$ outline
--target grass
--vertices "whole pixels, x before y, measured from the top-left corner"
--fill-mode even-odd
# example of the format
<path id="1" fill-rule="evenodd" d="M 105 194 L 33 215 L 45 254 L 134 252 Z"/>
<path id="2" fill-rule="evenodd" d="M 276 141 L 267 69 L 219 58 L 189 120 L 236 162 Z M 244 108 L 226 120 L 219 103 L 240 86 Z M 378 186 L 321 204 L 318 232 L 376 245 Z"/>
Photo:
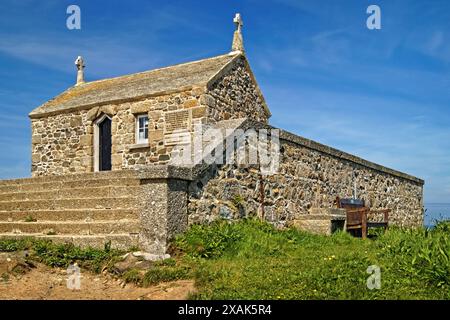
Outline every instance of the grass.
<path id="1" fill-rule="evenodd" d="M 113 265 L 117 262 L 121 261 L 125 252 L 111 249 L 109 244 L 105 245 L 105 249 L 84 248 L 80 248 L 70 244 L 56 244 L 49 240 L 41 240 L 30 238 L 25 239 L 10 239 L 0 240 L 0 252 L 14 252 L 28 250 L 28 260 L 40 262 L 51 267 L 67 268 L 71 264 L 76 263 L 83 269 L 98 273 L 105 269 L 110 271 L 121 278 L 128 283 L 133 283 L 137 285 L 146 286 L 154 285 L 163 282 L 191 278 L 191 268 L 186 262 L 187 258 L 179 261 L 172 259 L 168 259 L 153 263 L 149 269 L 144 271 L 133 268 L 125 271 L 121 274 L 116 274 Z M 0 278 L 4 281 L 9 274 L 4 273 Z M 135 248 L 132 248 L 128 251 L 139 251 Z"/>
<path id="2" fill-rule="evenodd" d="M 10 277 L 8 273 L 2 273 L 0 277 L 0 281 L 4 282 L 8 282 L 10 279 Z"/>
<path id="3" fill-rule="evenodd" d="M 431 230 L 422 228 L 410 230 L 391 228 L 386 232 L 374 231 L 375 238 L 362 240 L 341 232 L 328 236 L 315 235 L 291 229 L 277 230 L 270 225 L 256 220 L 243 220 L 236 223 L 220 221 L 207 225 L 194 225 L 183 235 L 177 238 L 172 244 L 173 258 L 154 263 L 146 270 L 129 269 L 120 275 L 125 281 L 144 286 L 182 279 L 195 279 L 197 292 L 189 297 L 193 299 L 425 299 L 450 299 L 450 222 L 441 222 Z M 89 248 L 82 249 L 69 245 L 57 245 L 46 240 L 0 240 L 0 252 L 10 252 L 28 249 L 32 258 L 53 267 L 66 267 L 75 261 L 83 268 L 98 272 L 119 260 L 123 252 L 112 250 L 107 246 L 102 250 Z M 368 267 L 374 265 L 379 266 L 381 271 L 381 288 L 371 290 L 367 288 Z"/>
<path id="4" fill-rule="evenodd" d="M 24 221 L 27 222 L 37 222 L 37 218 L 36 220 L 33 216 L 30 215 L 28 215 L 26 216 Z"/>
<path id="5" fill-rule="evenodd" d="M 142 285 L 146 287 L 157 284 L 161 282 L 166 282 L 184 279 L 187 279 L 191 277 L 191 270 L 189 266 L 178 266 L 174 267 L 168 266 L 158 267 L 152 268 L 146 272 L 142 281 Z"/>
<path id="6" fill-rule="evenodd" d="M 208 226 L 194 226 L 184 235 L 177 239 L 176 246 L 190 258 L 198 292 L 191 298 L 200 299 L 450 299 L 450 222 L 441 223 L 433 230 L 418 229 L 412 230 L 391 229 L 386 233 L 381 234 L 375 239 L 363 240 L 352 237 L 345 233 L 337 233 L 329 237 L 291 230 L 278 231 L 268 224 L 253 220 L 247 220 L 237 223 L 218 222 Z M 369 290 L 366 284 L 370 275 L 366 271 L 371 264 L 381 268 L 381 289 Z"/>
<path id="7" fill-rule="evenodd" d="M 11 252 L 27 250 L 29 253 L 28 259 L 40 262 L 49 266 L 54 267 L 67 268 L 70 264 L 77 263 L 81 267 L 92 272 L 99 273 L 105 267 L 111 266 L 120 259 L 123 252 L 111 249 L 109 244 L 105 245 L 105 249 L 84 248 L 80 248 L 70 244 L 55 244 L 48 240 L 40 240 L 30 238 L 17 240 L 13 239 L 0 240 L 0 252 Z"/>
<path id="8" fill-rule="evenodd" d="M 135 269 L 131 269 L 127 271 L 122 275 L 122 279 L 125 280 L 126 283 L 133 283 L 139 285 L 141 284 L 142 280 L 142 276 L 139 270 Z"/>
<path id="9" fill-rule="evenodd" d="M 131 269 L 123 273 L 121 277 L 125 282 L 130 283 L 130 282 L 140 286 L 147 287 L 158 284 L 162 282 L 167 282 L 179 280 L 192 278 L 192 271 L 190 266 L 183 261 L 179 262 L 173 259 L 169 259 L 154 263 L 148 270 L 144 271 L 135 269 Z"/>

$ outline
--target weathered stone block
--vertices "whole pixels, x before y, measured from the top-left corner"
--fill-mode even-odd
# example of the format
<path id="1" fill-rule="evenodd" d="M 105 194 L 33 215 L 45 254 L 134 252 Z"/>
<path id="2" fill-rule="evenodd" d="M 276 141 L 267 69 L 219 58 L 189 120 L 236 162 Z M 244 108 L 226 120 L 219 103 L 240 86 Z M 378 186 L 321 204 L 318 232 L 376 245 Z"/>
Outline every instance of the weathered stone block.
<path id="1" fill-rule="evenodd" d="M 85 156 L 81 158 L 81 165 L 85 167 L 92 167 L 93 163 L 93 157 L 89 156 Z"/>
<path id="2" fill-rule="evenodd" d="M 210 95 L 208 94 L 203 94 L 200 98 L 200 104 L 205 105 L 211 107 L 215 107 L 216 103 L 215 99 Z"/>
<path id="3" fill-rule="evenodd" d="M 32 144 L 40 144 L 42 141 L 42 137 L 39 135 L 33 135 L 32 138 Z"/>
<path id="4" fill-rule="evenodd" d="M 117 112 L 115 107 L 112 105 L 108 105 L 100 107 L 99 112 L 99 114 L 106 114 L 110 116 L 114 116 L 116 113 Z"/>
<path id="5" fill-rule="evenodd" d="M 35 163 L 40 161 L 41 159 L 41 158 L 40 154 L 32 154 L 32 162 Z"/>
<path id="6" fill-rule="evenodd" d="M 163 112 L 161 111 L 151 111 L 147 114 L 149 114 L 149 119 L 151 119 L 153 121 L 158 121 L 162 116 Z"/>
<path id="7" fill-rule="evenodd" d="M 112 165 L 116 166 L 121 165 L 122 165 L 123 159 L 123 158 L 122 154 L 114 154 L 116 155 L 112 155 Z"/>
<path id="8" fill-rule="evenodd" d="M 97 117 L 99 113 L 98 112 L 99 108 L 97 107 L 95 107 L 93 108 L 88 111 L 86 116 L 88 121 L 94 121 Z"/>
<path id="9" fill-rule="evenodd" d="M 152 106 L 147 103 L 141 103 L 137 104 L 133 104 L 131 107 L 131 110 L 130 110 L 132 114 L 140 114 L 149 112 L 149 111 L 151 107 Z"/>
<path id="10" fill-rule="evenodd" d="M 77 127 L 82 125 L 82 120 L 81 116 L 73 116 L 70 120 L 70 127 L 73 127 L 71 128 Z"/>
<path id="11" fill-rule="evenodd" d="M 205 117 L 206 115 L 206 107 L 204 106 L 199 106 L 201 107 L 192 108 L 191 113 L 192 111 L 192 117 L 193 119 Z"/>
<path id="12" fill-rule="evenodd" d="M 192 108 L 198 106 L 199 104 L 198 100 L 194 98 L 195 99 L 190 99 L 184 102 L 183 105 L 184 108 Z"/>
<path id="13" fill-rule="evenodd" d="M 88 135 L 84 135 L 80 136 L 80 146 L 89 146 L 93 144 L 93 135 L 89 134 Z"/>
<path id="14" fill-rule="evenodd" d="M 155 142 L 159 141 L 164 139 L 164 131 L 162 130 L 153 130 L 149 131 L 149 140 Z"/>

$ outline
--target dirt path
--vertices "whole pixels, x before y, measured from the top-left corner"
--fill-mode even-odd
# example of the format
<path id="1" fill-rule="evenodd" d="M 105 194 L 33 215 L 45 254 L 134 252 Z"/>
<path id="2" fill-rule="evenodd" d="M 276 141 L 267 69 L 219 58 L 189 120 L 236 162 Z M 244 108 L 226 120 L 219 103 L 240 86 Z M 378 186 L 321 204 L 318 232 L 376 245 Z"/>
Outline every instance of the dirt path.
<path id="1" fill-rule="evenodd" d="M 93 274 L 86 271 L 82 271 L 81 276 L 81 285 L 80 290 L 71 290 L 67 288 L 67 280 L 68 276 L 66 270 L 51 268 L 37 263 L 36 267 L 27 272 L 23 275 L 16 277 L 12 275 L 7 279 L 0 279 L 0 299 L 5 300 L 113 300 L 179 300 L 186 299 L 189 293 L 194 291 L 194 283 L 190 280 L 183 280 L 160 284 L 156 286 L 145 288 L 138 287 L 132 284 L 124 284 L 107 274 Z"/>

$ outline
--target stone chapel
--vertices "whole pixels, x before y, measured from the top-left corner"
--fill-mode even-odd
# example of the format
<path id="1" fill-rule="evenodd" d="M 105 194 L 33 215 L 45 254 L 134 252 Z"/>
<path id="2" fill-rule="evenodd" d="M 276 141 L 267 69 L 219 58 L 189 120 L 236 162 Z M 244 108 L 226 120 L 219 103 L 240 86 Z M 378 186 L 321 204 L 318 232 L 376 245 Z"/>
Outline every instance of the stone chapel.
<path id="1" fill-rule="evenodd" d="M 236 27 L 230 52 L 214 57 L 110 79 L 85 82 L 83 57 L 78 57 L 75 63 L 78 71 L 76 85 L 30 112 L 32 135 L 32 178 L 0 181 L 0 237 L 42 237 L 83 246 L 102 246 L 108 242 L 119 248 L 139 247 L 148 252 L 164 254 L 170 240 L 193 223 L 207 223 L 219 218 L 233 220 L 265 213 L 263 218 L 280 227 L 294 225 L 314 232 L 331 233 L 334 221 L 341 219 L 333 204 L 334 198 L 359 196 L 372 208 L 391 209 L 391 224 L 411 227 L 423 225 L 423 180 L 371 162 L 280 129 L 280 165 L 277 174 L 262 177 L 257 168 L 232 165 L 202 165 L 187 167 L 174 165 L 171 161 L 175 147 L 184 139 L 190 139 L 195 125 L 206 124 L 225 129 L 271 129 L 269 122 L 271 113 L 249 64 L 244 48 L 241 17 L 238 13 L 234 20 Z"/>

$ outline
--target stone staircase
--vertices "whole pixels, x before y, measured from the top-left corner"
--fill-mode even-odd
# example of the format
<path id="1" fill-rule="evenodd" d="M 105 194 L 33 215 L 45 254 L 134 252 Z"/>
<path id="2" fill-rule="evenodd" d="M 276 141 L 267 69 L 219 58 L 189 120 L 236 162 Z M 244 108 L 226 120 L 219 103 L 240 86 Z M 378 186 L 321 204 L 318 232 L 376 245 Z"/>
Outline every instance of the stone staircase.
<path id="1" fill-rule="evenodd" d="M 309 214 L 304 214 L 300 215 L 295 219 L 290 222 L 290 225 L 301 230 L 307 231 L 312 233 L 329 235 L 333 233 L 338 230 L 345 230 L 346 216 L 344 209 L 332 208 L 312 208 L 309 210 Z"/>
<path id="2" fill-rule="evenodd" d="M 137 198 L 140 188 L 140 180 L 133 171 L 106 172 L 47 177 L 0 181 L 0 238 L 16 238 L 33 237 L 49 239 L 55 242 L 71 243 L 83 247 L 89 246 L 103 248 L 104 244 L 110 241 L 113 248 L 127 249 L 138 246 L 140 226 Z"/>

